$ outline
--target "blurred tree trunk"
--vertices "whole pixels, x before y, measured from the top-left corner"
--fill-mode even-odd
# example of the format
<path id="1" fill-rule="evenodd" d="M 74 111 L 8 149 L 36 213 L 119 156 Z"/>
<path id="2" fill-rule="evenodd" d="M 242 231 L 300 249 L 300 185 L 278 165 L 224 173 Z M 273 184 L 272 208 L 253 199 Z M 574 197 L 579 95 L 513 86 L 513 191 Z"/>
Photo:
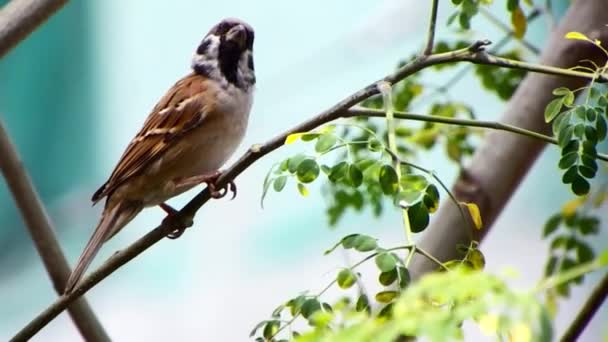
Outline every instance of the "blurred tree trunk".
<path id="1" fill-rule="evenodd" d="M 423 237 L 420 246 L 442 261 L 459 258 L 456 248 L 458 244 L 468 245 L 470 236 L 479 241 L 489 232 L 493 224 L 546 145 L 536 140 L 506 132 L 492 131 L 486 137 L 475 153 L 470 164 L 463 171 L 453 187 L 454 195 L 461 201 L 476 203 L 480 209 L 483 222 L 483 230 L 473 231 L 463 225 L 457 207 L 447 200 L 434 217 L 432 224 Z M 540 57 L 541 64 L 563 67 L 571 67 L 581 63 L 581 59 L 592 59 L 602 66 L 605 62 L 605 55 L 593 45 L 586 42 L 565 39 L 564 35 L 570 31 L 578 31 L 586 34 L 592 39 L 599 39 L 604 42 L 608 42 L 608 30 L 606 26 L 606 0 L 574 1 L 564 17 L 553 31 Z M 508 103 L 500 121 L 530 130 L 550 135 L 551 127 L 544 120 L 544 110 L 549 101 L 553 99 L 552 90 L 559 87 L 577 88 L 586 85 L 586 81 L 579 78 L 569 78 L 529 73 Z M 422 257 L 414 256 L 411 271 L 415 278 L 435 269 L 435 265 Z"/>

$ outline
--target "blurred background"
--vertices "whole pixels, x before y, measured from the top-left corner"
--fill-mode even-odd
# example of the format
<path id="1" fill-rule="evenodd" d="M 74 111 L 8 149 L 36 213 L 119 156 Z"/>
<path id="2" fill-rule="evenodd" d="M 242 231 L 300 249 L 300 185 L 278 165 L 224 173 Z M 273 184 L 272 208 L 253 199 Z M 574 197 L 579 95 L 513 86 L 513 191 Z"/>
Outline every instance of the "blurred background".
<path id="1" fill-rule="evenodd" d="M 0 118 L 5 123 L 48 210 L 68 259 L 74 263 L 100 217 L 101 206 L 92 207 L 89 198 L 105 179 L 157 100 L 176 80 L 189 72 L 190 56 L 209 28 L 224 17 L 239 17 L 256 28 L 255 57 L 258 85 L 248 133 L 237 156 L 253 143 L 259 143 L 331 105 L 356 90 L 392 71 L 398 61 L 422 49 L 430 4 L 424 1 L 385 0 L 381 1 L 309 0 L 304 3 L 236 1 L 207 2 L 187 0 L 169 2 L 107 0 L 90 2 L 74 0 L 0 61 Z M 271 192 L 260 209 L 263 177 L 272 164 L 311 146 L 296 143 L 266 157 L 238 177 L 239 195 L 234 201 L 212 201 L 197 214 L 194 227 L 178 240 L 164 240 L 109 277 L 86 296 L 114 341 L 210 340 L 245 341 L 251 328 L 282 302 L 305 290 L 320 290 L 346 261 L 345 255 L 322 256 L 322 252 L 347 233 L 364 232 L 394 242 L 402 239 L 398 212 L 387 210 L 379 220 L 369 213 L 347 214 L 336 229 L 329 229 L 320 188 L 312 187 L 310 197 L 301 198 L 294 186 L 279 194 Z M 541 277 L 548 247 L 539 239 L 545 219 L 571 197 L 568 188 L 560 183 L 556 149 L 548 149 L 524 182 L 482 246 L 489 270 L 499 272 L 509 266 L 521 271 L 515 283 L 523 289 L 533 287 Z M 0 180 L 0 340 L 6 340 L 57 298 L 5 184 Z M 454 87 L 452 95 L 473 106 L 481 119 L 498 119 L 504 104 L 495 96 L 485 92 L 471 74 Z M 101 250 L 92 268 L 157 225 L 165 214 L 158 208 L 147 209 Z M 38 341 L 73 341 L 81 338 L 65 312 L 35 336 Z M 598 276 L 593 274 L 562 306 L 555 325 L 558 333 L 563 330 Z M 422 166 L 435 170 L 448 183 L 455 177 L 456 170 L 440 150 L 419 160 Z M 475 18 L 473 37 L 498 41 L 505 34 L 482 17 Z M 608 332 L 604 324 L 608 315 L 606 305 L 584 333 L 585 340 L 597 340 Z M 526 38 L 541 47 L 549 29 L 543 17 L 530 25 Z M 444 25 L 453 7 L 440 5 L 438 40 L 458 37 Z M 450 72 L 428 74 L 428 84 L 440 84 L 449 78 Z M 178 208 L 195 194 L 191 191 L 171 201 Z M 503 3 L 494 12 L 506 23 Z M 554 8 L 558 17 L 566 8 Z"/>

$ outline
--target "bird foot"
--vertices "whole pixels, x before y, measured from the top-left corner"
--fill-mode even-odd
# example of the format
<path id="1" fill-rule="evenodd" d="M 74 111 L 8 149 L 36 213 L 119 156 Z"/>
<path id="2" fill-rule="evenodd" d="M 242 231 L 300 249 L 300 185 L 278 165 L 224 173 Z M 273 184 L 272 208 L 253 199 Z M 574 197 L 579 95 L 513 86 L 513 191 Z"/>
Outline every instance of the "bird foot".
<path id="1" fill-rule="evenodd" d="M 229 191 L 232 195 L 231 200 L 235 198 L 237 194 L 237 189 L 236 185 L 233 181 L 229 181 L 227 185 L 223 187 L 219 188 L 215 185 L 218 179 L 222 174 L 219 170 L 210 173 L 199 175 L 178 180 L 175 182 L 177 187 L 190 186 L 194 186 L 202 183 L 206 183 L 209 189 L 211 197 L 215 199 L 219 199 L 225 197 Z"/>
<path id="2" fill-rule="evenodd" d="M 163 219 L 162 224 L 166 224 L 172 227 L 176 228 L 166 236 L 170 239 L 176 239 L 180 237 L 185 231 L 188 227 L 192 226 L 193 222 L 193 217 L 182 217 L 177 210 L 165 203 L 158 204 L 161 209 L 163 209 L 168 215 Z"/>

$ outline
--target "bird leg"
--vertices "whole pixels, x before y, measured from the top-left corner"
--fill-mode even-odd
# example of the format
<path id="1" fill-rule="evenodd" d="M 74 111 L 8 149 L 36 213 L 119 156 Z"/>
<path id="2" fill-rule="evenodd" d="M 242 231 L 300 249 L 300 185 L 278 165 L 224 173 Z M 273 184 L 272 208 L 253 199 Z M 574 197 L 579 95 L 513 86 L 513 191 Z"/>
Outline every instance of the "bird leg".
<path id="1" fill-rule="evenodd" d="M 209 173 L 176 180 L 175 181 L 176 187 L 189 187 L 197 185 L 202 183 L 206 183 L 209 190 L 212 198 L 217 199 L 225 197 L 228 192 L 232 192 L 233 195 L 231 199 L 235 198 L 237 193 L 237 189 L 235 184 L 232 180 L 225 186 L 218 189 L 215 184 L 221 175 L 220 170 Z"/>
<path id="2" fill-rule="evenodd" d="M 163 224 L 167 223 L 171 224 L 173 222 L 164 222 L 170 220 L 174 220 L 179 211 L 173 208 L 169 205 L 165 203 L 158 204 L 161 209 L 163 209 L 167 213 L 167 217 L 163 220 Z M 180 237 L 184 232 L 188 225 L 181 223 L 177 223 L 177 228 L 166 236 L 170 239 L 176 239 Z"/>

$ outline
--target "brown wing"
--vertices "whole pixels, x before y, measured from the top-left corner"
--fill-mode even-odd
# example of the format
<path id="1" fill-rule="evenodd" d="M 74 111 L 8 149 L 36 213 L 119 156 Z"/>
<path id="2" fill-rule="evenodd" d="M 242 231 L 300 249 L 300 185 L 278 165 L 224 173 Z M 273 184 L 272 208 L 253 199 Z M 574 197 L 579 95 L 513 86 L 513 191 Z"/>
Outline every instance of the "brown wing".
<path id="1" fill-rule="evenodd" d="M 95 203 L 112 192 L 120 185 L 133 176 L 138 174 L 164 153 L 167 149 L 178 137 L 199 126 L 204 122 L 206 114 L 213 110 L 212 101 L 204 100 L 209 98 L 209 87 L 206 79 L 196 74 L 190 74 L 177 82 L 165 96 L 160 100 L 146 120 L 143 127 L 130 143 L 107 182 L 95 192 L 91 200 Z"/>

